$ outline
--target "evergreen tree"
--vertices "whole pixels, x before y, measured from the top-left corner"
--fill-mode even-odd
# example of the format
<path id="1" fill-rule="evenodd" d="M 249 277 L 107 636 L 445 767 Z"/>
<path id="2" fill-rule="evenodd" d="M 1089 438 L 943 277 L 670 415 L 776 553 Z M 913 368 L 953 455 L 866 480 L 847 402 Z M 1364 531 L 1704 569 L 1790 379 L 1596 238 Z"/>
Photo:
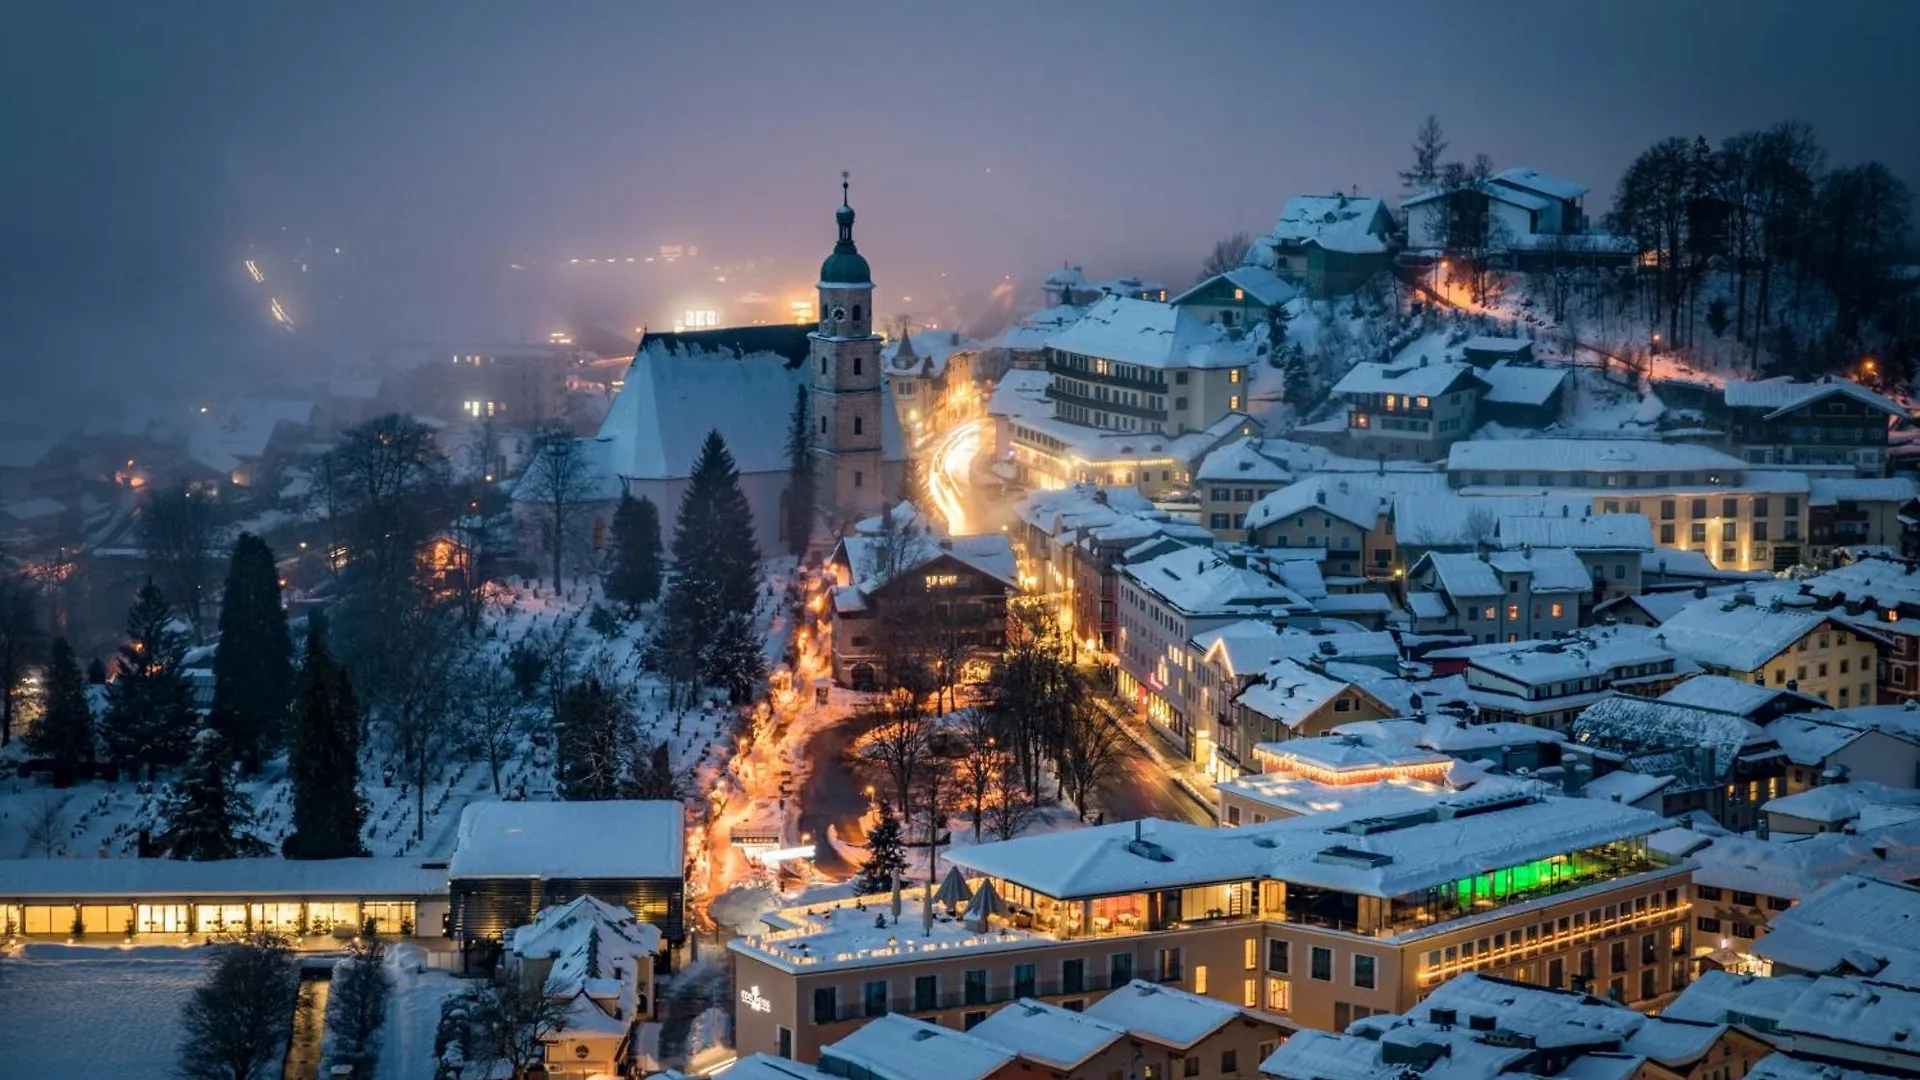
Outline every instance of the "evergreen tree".
<path id="1" fill-rule="evenodd" d="M 557 721 L 558 739 L 556 762 L 561 790 L 566 799 L 575 801 L 608 800 L 618 797 L 622 772 L 622 751 L 625 744 L 625 704 L 597 679 L 590 678 L 567 689 L 562 696 Z"/>
<path id="2" fill-rule="evenodd" d="M 1416 140 L 1413 146 L 1414 160 L 1412 166 L 1399 174 L 1405 190 L 1416 194 L 1431 190 L 1437 186 L 1441 178 L 1441 158 L 1448 146 L 1436 116 L 1430 113 L 1416 134 Z"/>
<path id="3" fill-rule="evenodd" d="M 182 860 L 210 861 L 267 854 L 267 846 L 251 833 L 254 822 L 251 800 L 233 785 L 230 775 L 231 756 L 220 734 L 206 725 L 194 734 L 192 756 L 161 807 L 166 826 L 156 842 L 164 856 Z"/>
<path id="4" fill-rule="evenodd" d="M 913 506 L 916 511 L 924 515 L 930 515 L 933 511 L 933 504 L 930 496 L 927 465 L 921 459 L 909 455 L 904 463 L 901 483 L 900 498 Z"/>
<path id="5" fill-rule="evenodd" d="M 647 497 L 636 498 L 624 492 L 612 522 L 614 561 L 604 587 L 609 598 L 631 608 L 657 600 L 660 594 L 662 571 L 662 540 L 658 508 Z"/>
<path id="6" fill-rule="evenodd" d="M 672 767 L 668 743 L 664 742 L 655 745 L 650 754 L 634 754 L 630 766 L 630 775 L 621 792 L 621 798 L 645 800 L 678 800 L 681 794 L 679 780 Z"/>
<path id="7" fill-rule="evenodd" d="M 294 688 L 289 754 L 289 776 L 292 788 L 291 833 L 284 842 L 283 854 L 289 858 L 338 858 L 366 854 L 360 840 L 364 816 L 358 789 L 359 712 L 347 672 L 331 657 L 324 642 L 324 622 L 317 612 L 309 620 L 305 659 Z"/>
<path id="8" fill-rule="evenodd" d="M 47 672 L 47 697 L 44 715 L 27 736 L 28 747 L 33 753 L 52 759 L 54 786 L 64 787 L 71 783 L 79 769 L 95 760 L 95 734 L 92 714 L 87 699 L 84 678 L 71 648 L 63 636 L 53 641 Z"/>
<path id="9" fill-rule="evenodd" d="M 702 655 L 701 668 L 703 683 L 726 689 L 732 704 L 750 703 L 757 685 L 766 675 L 763 651 L 763 640 L 754 623 L 751 612 L 736 612 L 725 614 L 715 638 Z"/>
<path id="10" fill-rule="evenodd" d="M 254 774 L 280 744 L 293 681 L 292 646 L 273 553 L 262 539 L 244 531 L 235 543 L 224 588 L 219 622 L 220 642 L 214 661 L 214 693 L 208 722 L 230 746 L 247 774 Z"/>
<path id="11" fill-rule="evenodd" d="M 1298 406 L 1304 406 L 1311 394 L 1311 380 L 1304 357 L 1296 346 L 1287 346 L 1287 354 L 1282 364 L 1283 384 L 1283 392 L 1286 400 Z"/>
<path id="12" fill-rule="evenodd" d="M 814 455 L 811 450 L 810 395 L 808 386 L 802 385 L 797 388 L 796 402 L 791 417 L 787 441 L 787 452 L 789 464 L 789 487 L 786 508 L 785 532 L 789 553 L 797 558 L 804 556 L 811 538 L 817 493 Z"/>
<path id="13" fill-rule="evenodd" d="M 182 669 L 186 638 L 176 626 L 174 612 L 151 579 L 141 589 L 127 619 L 127 641 L 119 648 L 117 677 L 108 687 L 108 710 L 104 718 L 104 742 L 114 759 L 145 764 L 150 772 L 160 767 L 176 765 L 185 760 L 192 731 L 191 691 Z"/>
<path id="14" fill-rule="evenodd" d="M 737 634 L 728 633 L 729 616 L 752 614 L 759 589 L 759 555 L 753 537 L 752 513 L 740 488 L 735 464 L 718 431 L 711 431 L 705 441 L 679 509 L 672 546 L 674 575 L 664 600 L 662 625 L 652 662 L 675 680 L 723 683 L 723 664 L 738 657 Z M 718 649 L 724 635 L 731 643 Z"/>
<path id="15" fill-rule="evenodd" d="M 868 834 L 869 856 L 862 867 L 857 886 L 862 895 L 891 891 L 893 874 L 905 875 L 906 861 L 900 821 L 895 815 L 889 801 L 883 798 L 879 801 L 877 821 Z"/>
<path id="16" fill-rule="evenodd" d="M 103 661 L 97 656 L 92 658 L 86 669 L 86 680 L 89 685 L 105 686 L 107 682 L 107 670 Z"/>

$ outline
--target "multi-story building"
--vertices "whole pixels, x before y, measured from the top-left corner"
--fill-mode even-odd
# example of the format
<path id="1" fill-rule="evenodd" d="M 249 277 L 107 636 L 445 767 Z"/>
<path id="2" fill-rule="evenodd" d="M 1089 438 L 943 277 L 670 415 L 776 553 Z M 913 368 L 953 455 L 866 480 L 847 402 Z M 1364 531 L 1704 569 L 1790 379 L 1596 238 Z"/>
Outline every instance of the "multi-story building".
<path id="1" fill-rule="evenodd" d="M 1271 233 L 1256 237 L 1245 257 L 1246 264 L 1264 268 L 1318 298 L 1350 294 L 1373 275 L 1387 268 L 1394 232 L 1392 217 L 1381 200 L 1340 194 L 1289 196 Z"/>
<path id="2" fill-rule="evenodd" d="M 844 537 L 832 558 L 838 585 L 833 591 L 832 656 L 835 681 L 862 691 L 911 683 L 915 668 L 937 686 L 978 682 L 986 666 L 1006 648 L 1008 599 L 1019 592 L 1018 572 L 1010 539 L 1003 533 L 938 538 L 915 528 L 891 535 L 866 533 Z"/>
<path id="3" fill-rule="evenodd" d="M 1049 342 L 1047 364 L 1056 418 L 1110 431 L 1149 432 L 1174 436 L 1208 429 L 1228 413 L 1245 413 L 1250 350 L 1219 326 L 1204 322 L 1187 310 L 1158 303 L 1110 295 Z"/>
<path id="4" fill-rule="evenodd" d="M 809 335 L 810 414 L 814 422 L 811 450 L 815 458 L 817 501 L 829 536 L 839 536 L 851 523 L 886 511 L 899 488 L 899 470 L 886 468 L 882 431 L 895 422 L 882 381 L 881 338 L 873 329 L 873 280 L 868 262 L 857 250 L 852 233 L 855 217 L 843 183 L 843 205 L 835 212 L 839 239 L 822 265 L 817 286 L 819 323 Z"/>
<path id="5" fill-rule="evenodd" d="M 418 352 L 401 393 L 413 412 L 447 421 L 490 419 L 503 429 L 528 429 L 560 420 L 565 413 L 567 377 L 579 355 L 569 346 L 548 343 L 496 344 L 474 343 Z"/>
<path id="6" fill-rule="evenodd" d="M 1330 673 L 1328 664 L 1321 658 L 1309 657 L 1305 661 L 1282 657 L 1257 674 L 1232 700 L 1225 722 L 1220 722 L 1213 741 L 1229 750 L 1232 762 L 1249 760 L 1255 747 L 1321 735 L 1346 722 L 1389 718 L 1396 714 L 1394 707 L 1360 685 Z"/>
<path id="7" fill-rule="evenodd" d="M 1660 693 L 1696 669 L 1691 662 L 1681 660 L 1654 632 L 1639 627 L 1621 625 L 1582 628 L 1556 639 L 1473 645 L 1430 652 L 1425 657 L 1437 674 L 1461 673 L 1466 684 L 1463 700 L 1478 710 L 1477 720 L 1525 723 L 1563 733 L 1570 730 L 1573 720 L 1588 706 L 1614 691 L 1649 696 Z"/>
<path id="8" fill-rule="evenodd" d="M 1243 265 L 1223 272 L 1199 283 L 1168 301 L 1171 306 L 1187 309 L 1202 320 L 1230 327 L 1249 327 L 1265 323 L 1274 318 L 1276 309 L 1300 295 L 1300 290 L 1264 267 Z"/>
<path id="9" fill-rule="evenodd" d="M 1332 394 L 1347 401 L 1347 435 L 1357 455 L 1387 454 L 1429 461 L 1444 456 L 1451 445 L 1474 431 L 1477 403 L 1488 387 L 1471 365 L 1446 359 L 1430 363 L 1424 356 L 1416 364 L 1357 363 L 1332 389 Z"/>
<path id="10" fill-rule="evenodd" d="M 1395 475 L 1345 474 L 1314 477 L 1282 488 L 1259 500 L 1243 519 L 1250 542 L 1258 547 L 1323 549 L 1326 554 L 1326 569 L 1331 574 L 1360 577 L 1367 566 L 1366 552 L 1383 544 L 1387 529 L 1385 520 L 1398 479 Z"/>
<path id="11" fill-rule="evenodd" d="M 1872 477 L 1862 478 L 1813 476 L 1809 482 L 1809 561 L 1823 566 L 1832 560 L 1836 549 L 1884 548 L 1898 549 L 1902 537 L 1901 508 L 1918 494 L 1914 479 L 1907 477 Z"/>
<path id="12" fill-rule="evenodd" d="M 1920 696 L 1920 573 L 1911 562 L 1872 555 L 1828 571 L 1802 583 L 1801 591 L 1815 598 L 1818 605 L 1833 617 L 1881 644 L 1876 674 L 1877 699 L 1884 701 L 1911 700 Z"/>
<path id="13" fill-rule="evenodd" d="M 1359 1016 L 1406 1010 L 1453 976 L 1472 971 L 1560 988 L 1578 983 L 1638 1008 L 1656 1008 L 1686 981 L 1689 869 L 1651 853 L 1646 838 L 1665 824 L 1655 815 L 1605 802 L 1505 794 L 1481 798 L 1458 794 L 1407 814 L 1357 819 L 1331 813 L 1222 830 L 1149 819 L 955 849 L 949 854 L 974 894 L 942 912 L 910 891 L 897 909 L 880 897 L 814 905 L 769 915 L 767 933 L 730 941 L 739 1052 L 779 1052 L 805 1062 L 879 1012 L 903 1012 L 953 1030 L 975 1026 L 1000 1007 L 1023 998 L 1088 1005 L 1137 978 L 1281 1015 L 1303 1027 L 1331 1029 Z"/>
<path id="14" fill-rule="evenodd" d="M 1455 760 L 1449 756 L 1373 735 L 1343 733 L 1257 745 L 1252 756 L 1258 771 L 1215 784 L 1221 826 L 1233 827 L 1326 812 L 1331 809 L 1364 817 L 1403 813 L 1428 806 L 1453 790 L 1448 782 Z"/>
<path id="15" fill-rule="evenodd" d="M 1468 494 L 1532 494 L 1589 498 L 1595 513 L 1644 513 L 1653 525 L 1657 545 L 1704 553 L 1721 570 L 1777 570 L 1802 562 L 1809 531 L 1809 483 L 1805 472 L 1756 470 L 1736 458 L 1706 446 L 1662 443 L 1649 440 L 1518 439 L 1514 440 L 1472 440 L 1455 444 L 1448 454 L 1447 470 L 1451 486 Z"/>
<path id="16" fill-rule="evenodd" d="M 1757 725 L 1734 715 L 1619 694 L 1590 705 L 1574 720 L 1567 754 L 1586 760 L 1599 792 L 1616 785 L 1608 777 L 1620 771 L 1652 779 L 1621 788 L 1622 801 L 1637 802 L 1670 818 L 1693 812 L 1706 813 L 1728 829 L 1747 830 L 1757 825 L 1759 805 L 1786 791 L 1786 768 L 1781 748 Z"/>
<path id="17" fill-rule="evenodd" d="M 1838 618 L 1836 612 L 1818 610 L 1813 600 L 1783 587 L 1754 586 L 1723 595 L 1699 598 L 1662 622 L 1660 632 L 1667 645 L 1708 672 L 1795 690 L 1840 708 L 1876 702 L 1877 641 Z"/>
<path id="18" fill-rule="evenodd" d="M 1267 678 L 1275 665 L 1284 659 L 1320 665 L 1321 671 L 1338 677 L 1344 685 L 1368 674 L 1390 676 L 1397 668 L 1400 650 L 1392 634 L 1384 631 L 1334 631 L 1323 627 L 1307 628 L 1286 626 L 1267 619 L 1242 621 L 1200 633 L 1190 640 L 1187 668 L 1192 672 L 1193 696 L 1191 703 L 1194 722 L 1212 748 L 1212 755 L 1197 760 L 1217 780 L 1232 779 L 1253 768 L 1253 747 L 1264 738 L 1238 699 L 1242 692 Z M 1342 691 L 1328 705 L 1340 723 L 1363 718 L 1354 708 L 1362 698 Z M 1392 712 L 1390 704 L 1376 707 Z"/>
<path id="19" fill-rule="evenodd" d="M 1513 642 L 1552 637 L 1569 632 L 1580 625 L 1579 613 L 1593 583 L 1579 557 L 1565 547 L 1468 553 L 1430 553 L 1422 557 L 1406 575 L 1405 601 L 1416 633 L 1462 635 L 1477 643 Z"/>
<path id="20" fill-rule="evenodd" d="M 1784 377 L 1752 382 L 1728 381 L 1720 395 L 1724 420 L 1734 452 L 1752 464 L 1814 469 L 1839 469 L 1864 476 L 1878 476 L 1885 470 L 1891 419 L 1907 417 L 1907 410 L 1896 402 L 1848 379 L 1829 377 L 1817 382 L 1800 382 Z"/>
<path id="21" fill-rule="evenodd" d="M 1198 634 L 1268 611 L 1312 613 L 1312 606 L 1306 599 L 1271 576 L 1208 548 L 1182 548 L 1152 559 L 1123 566 L 1118 570 L 1118 688 L 1123 696 L 1133 699 L 1158 734 L 1191 760 L 1196 760 L 1199 727 L 1194 721 L 1190 641 Z"/>

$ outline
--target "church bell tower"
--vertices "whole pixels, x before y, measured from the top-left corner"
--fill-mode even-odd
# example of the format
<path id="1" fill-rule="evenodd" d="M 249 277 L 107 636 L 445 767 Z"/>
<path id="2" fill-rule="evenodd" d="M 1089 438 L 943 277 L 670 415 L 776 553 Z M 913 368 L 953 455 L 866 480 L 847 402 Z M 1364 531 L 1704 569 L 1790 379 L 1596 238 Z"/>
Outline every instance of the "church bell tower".
<path id="1" fill-rule="evenodd" d="M 872 332 L 873 288 L 868 261 L 858 253 L 852 235 L 855 213 L 849 201 L 847 174 L 843 173 L 843 201 L 836 213 L 839 239 L 822 265 L 818 285 L 819 325 L 810 337 L 812 451 L 815 456 L 817 497 L 822 514 L 834 534 L 841 534 L 855 521 L 878 514 L 889 505 L 883 473 L 882 410 L 885 406 L 880 369 L 881 339 Z"/>

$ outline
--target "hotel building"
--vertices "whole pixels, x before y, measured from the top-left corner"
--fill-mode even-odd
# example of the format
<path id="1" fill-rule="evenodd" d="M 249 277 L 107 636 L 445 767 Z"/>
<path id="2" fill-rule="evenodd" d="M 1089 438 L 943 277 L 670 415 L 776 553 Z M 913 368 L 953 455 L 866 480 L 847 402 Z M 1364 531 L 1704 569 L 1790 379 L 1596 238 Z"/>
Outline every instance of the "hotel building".
<path id="1" fill-rule="evenodd" d="M 1656 1007 L 1686 983 L 1689 869 L 1651 854 L 1646 839 L 1665 824 L 1658 816 L 1614 803 L 1503 793 L 1453 795 L 1404 813 L 1356 818 L 1333 812 L 1224 830 L 1151 819 L 957 849 L 948 854 L 975 892 L 964 914 L 915 890 L 896 908 L 883 896 L 789 909 L 764 916 L 767 932 L 731 941 L 737 1049 L 815 1061 L 823 1048 L 869 1020 L 895 1012 L 966 1031 L 1009 1002 L 1030 997 L 1076 1010 L 1139 978 L 1283 1016 L 1303 1027 L 1337 1029 L 1363 1016 L 1404 1011 L 1452 975 L 1475 971 L 1549 987 L 1585 988 L 1642 1009 Z"/>

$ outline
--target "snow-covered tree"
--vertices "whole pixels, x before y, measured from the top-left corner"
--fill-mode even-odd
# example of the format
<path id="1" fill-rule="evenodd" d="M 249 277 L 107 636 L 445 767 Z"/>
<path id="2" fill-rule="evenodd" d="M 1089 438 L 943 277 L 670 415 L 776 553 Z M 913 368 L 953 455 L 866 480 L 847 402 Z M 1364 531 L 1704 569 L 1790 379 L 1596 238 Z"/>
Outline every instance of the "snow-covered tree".
<path id="1" fill-rule="evenodd" d="M 754 540 L 750 506 L 740 488 L 735 463 L 718 431 L 712 431 L 706 438 L 678 512 L 672 544 L 673 576 L 662 605 L 662 626 L 650 660 L 675 681 L 727 685 L 738 677 L 721 665 L 745 658 L 739 649 L 738 616 L 752 616 L 759 590 L 759 554 Z"/>
<path id="2" fill-rule="evenodd" d="M 563 695 L 557 721 L 558 744 L 555 764 L 562 793 L 569 800 L 607 800 L 617 798 L 624 769 L 630 718 L 624 701 L 596 678 L 590 678 L 569 688 Z"/>
<path id="3" fill-rule="evenodd" d="M 176 1074 L 190 1080 L 256 1080 L 278 1074 L 282 1051 L 291 1033 L 298 973 L 285 942 L 265 937 L 222 946 L 213 959 L 205 982 L 195 989 L 182 1009 L 180 1056 Z"/>
<path id="4" fill-rule="evenodd" d="M 663 565 L 661 527 L 658 507 L 649 499 L 624 492 L 612 522 L 613 560 L 605 584 L 607 598 L 631 608 L 655 601 L 660 594 Z"/>
<path id="5" fill-rule="evenodd" d="M 202 862 L 266 854 L 266 845 L 253 835 L 254 814 L 250 799 L 234 785 L 230 774 L 232 758 L 219 733 L 203 725 L 193 736 L 193 754 L 162 806 L 161 814 L 167 824 L 155 841 L 164 856 Z"/>
<path id="6" fill-rule="evenodd" d="M 71 648 L 64 637 L 54 639 L 46 674 L 46 705 L 41 719 L 27 735 L 27 745 L 32 752 L 52 760 L 54 786 L 63 788 L 71 783 L 80 769 L 93 763 L 96 751 L 93 717 L 87 700 L 84 679 Z"/>
<path id="7" fill-rule="evenodd" d="M 905 874 L 906 860 L 901 824 L 889 801 L 883 798 L 879 801 L 877 822 L 868 832 L 868 856 L 862 867 L 857 886 L 858 892 L 870 894 L 890 891 L 894 874 Z"/>
<path id="8" fill-rule="evenodd" d="M 331 657 L 324 642 L 324 621 L 317 613 L 310 617 L 305 658 L 294 691 L 289 753 L 289 774 L 292 790 L 292 832 L 284 843 L 284 854 L 290 858 L 336 858 L 365 854 L 360 836 L 364 818 L 358 789 L 359 711 L 347 674 Z"/>
<path id="9" fill-rule="evenodd" d="M 187 642 L 176 625 L 174 611 L 151 579 L 141 589 L 127 619 L 126 640 L 119 650 L 117 678 L 108 686 L 108 709 L 103 722 L 105 742 L 110 755 L 119 760 L 141 763 L 150 771 L 184 761 L 192 732 L 191 691 L 181 666 Z"/>
<path id="10" fill-rule="evenodd" d="M 817 493 L 817 485 L 814 456 L 811 447 L 810 407 L 811 399 L 809 387 L 802 385 L 797 388 L 796 401 L 791 415 L 786 448 L 788 459 L 789 478 L 784 527 L 789 553 L 797 558 L 804 555 L 811 539 Z"/>

